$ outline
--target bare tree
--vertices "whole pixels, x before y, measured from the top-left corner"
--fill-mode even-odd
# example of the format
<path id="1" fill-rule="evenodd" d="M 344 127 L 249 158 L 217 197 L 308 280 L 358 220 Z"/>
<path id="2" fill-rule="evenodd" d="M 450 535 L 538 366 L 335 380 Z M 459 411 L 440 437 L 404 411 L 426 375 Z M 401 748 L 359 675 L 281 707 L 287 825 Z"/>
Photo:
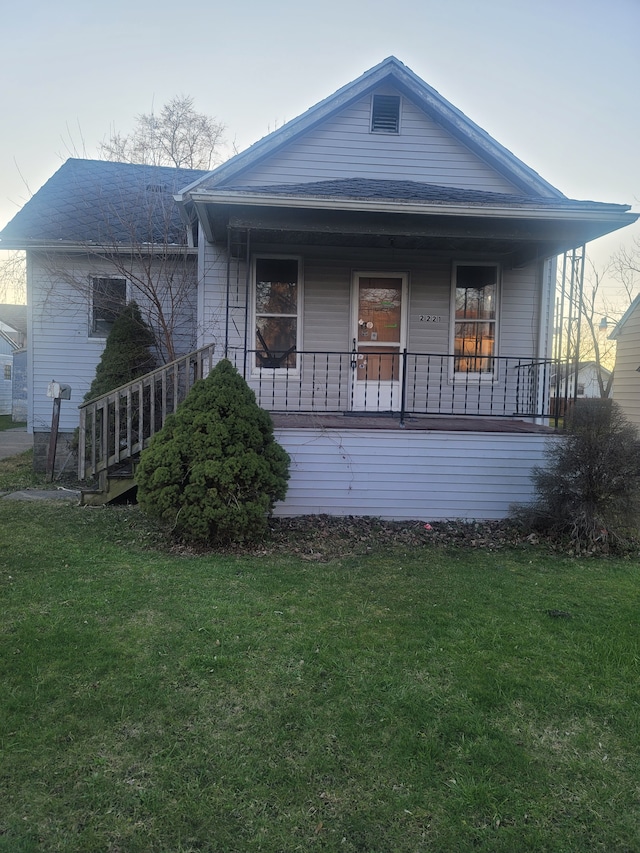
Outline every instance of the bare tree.
<path id="1" fill-rule="evenodd" d="M 192 97 L 180 95 L 167 102 L 158 113 L 138 114 L 136 128 L 129 135 L 112 131 L 108 140 L 99 145 L 103 159 L 121 162 L 209 170 L 221 161 L 225 127 L 216 119 L 197 112 L 194 108 Z"/>
<path id="2" fill-rule="evenodd" d="M 26 258 L 24 252 L 0 252 L 0 303 L 7 303 L 24 304 L 26 300 Z"/>
<path id="3" fill-rule="evenodd" d="M 608 339 L 611 325 L 618 322 L 640 291 L 640 238 L 636 238 L 632 248 L 623 247 L 613 255 L 604 266 L 597 267 L 590 259 L 586 259 L 582 292 L 576 289 L 572 302 L 572 322 L 567 321 L 564 328 L 565 344 L 569 351 L 576 351 L 579 362 L 591 361 L 595 363 L 600 396 L 605 399 L 610 396 L 614 379 L 613 372 L 615 361 L 616 343 Z"/>
<path id="4" fill-rule="evenodd" d="M 622 247 L 612 256 L 611 265 L 613 278 L 618 282 L 626 298 L 627 306 L 631 303 L 640 290 L 640 237 L 636 237 L 631 245 L 627 247 Z"/>
<path id="5" fill-rule="evenodd" d="M 601 398 L 609 398 L 613 382 L 613 368 L 615 361 L 615 343 L 608 338 L 608 317 L 615 317 L 619 312 L 616 302 L 607 291 L 607 284 L 609 279 L 611 264 L 602 269 L 599 269 L 587 258 L 587 268 L 579 312 L 581 327 L 581 343 L 579 356 L 581 361 L 595 361 L 598 385 Z M 606 368 L 608 374 L 606 378 L 602 368 Z"/>

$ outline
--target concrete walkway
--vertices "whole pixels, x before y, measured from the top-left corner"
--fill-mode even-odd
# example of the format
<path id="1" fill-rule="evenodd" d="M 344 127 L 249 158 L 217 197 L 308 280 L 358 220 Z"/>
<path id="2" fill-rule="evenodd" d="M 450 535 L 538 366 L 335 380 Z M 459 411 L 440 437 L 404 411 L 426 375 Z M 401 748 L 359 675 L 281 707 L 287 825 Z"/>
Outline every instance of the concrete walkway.
<path id="1" fill-rule="evenodd" d="M 7 499 L 27 501 L 42 500 L 65 500 L 78 502 L 80 497 L 80 490 L 68 489 L 52 483 L 50 489 L 25 489 L 8 494 L 0 494 L 0 499 Z M 22 453 L 33 447 L 33 435 L 27 433 L 26 427 L 0 431 L 0 459 L 8 458 Z"/>
<path id="2" fill-rule="evenodd" d="M 20 454 L 33 447 L 33 435 L 28 433 L 25 427 L 0 431 L 0 459 L 6 458 Z"/>

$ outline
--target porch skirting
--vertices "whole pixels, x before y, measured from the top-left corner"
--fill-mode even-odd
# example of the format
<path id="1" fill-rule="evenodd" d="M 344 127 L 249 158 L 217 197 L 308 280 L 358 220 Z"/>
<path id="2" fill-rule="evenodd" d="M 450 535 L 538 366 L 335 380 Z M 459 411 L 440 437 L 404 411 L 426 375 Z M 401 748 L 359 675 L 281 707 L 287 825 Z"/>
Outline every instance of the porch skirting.
<path id="1" fill-rule="evenodd" d="M 511 505 L 530 501 L 533 496 L 531 469 L 544 464 L 546 443 L 563 439 L 546 433 L 521 433 L 458 431 L 424 431 L 372 429 L 275 428 L 275 436 L 291 457 L 289 489 L 285 501 L 276 504 L 275 514 L 281 516 L 324 514 L 336 516 L 374 516 L 391 520 L 501 519 L 508 516 Z"/>

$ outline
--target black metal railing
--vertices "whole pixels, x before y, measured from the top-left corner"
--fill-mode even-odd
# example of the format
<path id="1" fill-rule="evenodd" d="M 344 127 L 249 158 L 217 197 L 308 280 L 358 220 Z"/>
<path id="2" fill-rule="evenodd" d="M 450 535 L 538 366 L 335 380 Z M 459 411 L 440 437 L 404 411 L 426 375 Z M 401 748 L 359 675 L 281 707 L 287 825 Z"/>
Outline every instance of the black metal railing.
<path id="1" fill-rule="evenodd" d="M 247 380 L 262 408 L 275 413 L 356 413 L 370 414 L 393 413 L 403 422 L 406 416 L 434 415 L 545 419 L 557 425 L 560 408 L 552 386 L 559 374 L 557 361 L 510 357 L 487 357 L 465 362 L 479 368 L 474 372 L 456 370 L 458 356 L 368 349 L 364 352 L 302 351 L 295 352 L 295 365 L 278 368 L 261 366 L 254 352 L 231 351 L 227 355 Z M 207 375 L 214 365 L 214 345 L 208 345 L 109 393 L 80 405 L 79 454 L 79 478 L 96 475 L 138 455 L 183 400 L 196 380 Z"/>
<path id="2" fill-rule="evenodd" d="M 246 363 L 246 379 L 256 394 L 258 405 L 272 412 L 298 413 L 391 412 L 402 418 L 411 415 L 476 416 L 539 419 L 555 417 L 551 385 L 557 366 L 555 360 L 505 356 L 477 359 L 471 363 L 479 368 L 474 372 L 458 370 L 459 359 L 451 354 L 376 351 L 371 349 L 364 352 L 297 351 L 294 367 L 265 368 L 253 353 L 231 352 L 228 356 L 242 373 Z"/>

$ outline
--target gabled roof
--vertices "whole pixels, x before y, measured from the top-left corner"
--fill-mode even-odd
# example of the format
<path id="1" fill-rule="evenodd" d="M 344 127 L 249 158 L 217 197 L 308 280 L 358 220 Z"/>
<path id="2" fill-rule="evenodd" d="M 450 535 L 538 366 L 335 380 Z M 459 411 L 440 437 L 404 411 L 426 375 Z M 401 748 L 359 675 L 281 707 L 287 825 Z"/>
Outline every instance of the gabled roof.
<path id="1" fill-rule="evenodd" d="M 409 98 L 439 124 L 509 180 L 525 194 L 560 198 L 563 194 L 501 145 L 394 56 L 390 56 L 358 78 L 283 126 L 220 166 L 206 177 L 185 188 L 184 193 L 199 189 L 211 189 L 236 181 L 243 172 L 270 156 L 318 124 L 380 86 L 390 84 Z"/>
<path id="2" fill-rule="evenodd" d="M 23 304 L 10 304 L 0 304 L 0 321 L 16 331 L 26 335 L 27 331 L 27 306 Z"/>
<path id="3" fill-rule="evenodd" d="M 552 372 L 550 378 L 551 383 L 564 380 L 565 374 L 572 378 L 576 373 L 578 374 L 590 367 L 592 367 L 600 371 L 604 378 L 608 378 L 611 375 L 612 371 L 594 360 L 580 361 L 577 366 L 577 372 L 574 364 L 563 364 L 559 365 L 557 371 Z"/>
<path id="4" fill-rule="evenodd" d="M 640 293 L 632 302 L 622 317 L 618 322 L 609 336 L 609 340 L 618 340 L 624 326 L 634 313 L 640 304 Z"/>
<path id="5" fill-rule="evenodd" d="M 11 351 L 16 351 L 20 349 L 19 345 L 13 340 L 10 336 L 0 329 L 0 340 L 1 340 L 8 344 Z"/>
<path id="6" fill-rule="evenodd" d="M 208 173 L 204 171 L 76 159 L 69 159 L 62 166 L 15 216 L 0 233 L 0 248 L 26 248 L 42 245 L 62 244 L 104 246 L 160 243 L 185 245 L 186 241 L 186 228 L 172 197 L 181 187 Z"/>

